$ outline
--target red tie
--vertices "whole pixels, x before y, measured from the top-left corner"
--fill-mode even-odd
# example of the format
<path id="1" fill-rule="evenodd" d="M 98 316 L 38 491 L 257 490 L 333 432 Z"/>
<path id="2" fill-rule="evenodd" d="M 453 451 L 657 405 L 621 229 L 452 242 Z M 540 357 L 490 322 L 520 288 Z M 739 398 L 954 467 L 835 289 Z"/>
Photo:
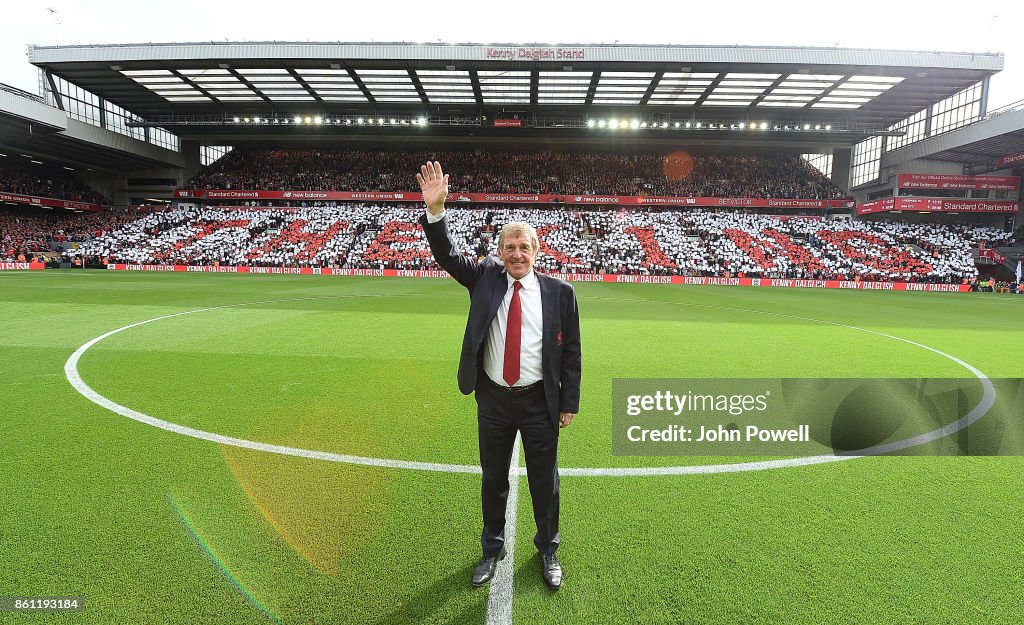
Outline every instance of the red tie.
<path id="1" fill-rule="evenodd" d="M 514 289 L 509 308 L 507 319 L 504 356 L 503 377 L 504 381 L 511 387 L 520 379 L 520 362 L 522 318 L 521 303 L 519 294 L 522 284 L 516 279 L 513 285 Z"/>

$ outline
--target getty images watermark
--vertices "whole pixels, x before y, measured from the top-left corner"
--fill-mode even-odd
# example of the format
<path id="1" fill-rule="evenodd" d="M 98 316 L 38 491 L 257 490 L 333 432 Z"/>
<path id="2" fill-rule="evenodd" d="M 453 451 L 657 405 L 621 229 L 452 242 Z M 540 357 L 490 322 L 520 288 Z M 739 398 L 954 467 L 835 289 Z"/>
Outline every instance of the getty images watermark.
<path id="1" fill-rule="evenodd" d="M 896 453 L 907 455 L 1024 455 L 1024 386 L 1021 379 L 983 380 L 976 378 L 853 379 L 849 378 L 739 378 L 717 379 L 690 378 L 684 379 L 613 379 L 613 454 L 638 456 L 671 455 L 790 457 L 827 454 Z M 994 395 L 995 403 L 979 418 L 966 428 L 958 421 L 979 405 L 986 405 Z M 946 427 L 947 435 L 929 437 L 924 444 L 909 445 L 900 443 Z"/>

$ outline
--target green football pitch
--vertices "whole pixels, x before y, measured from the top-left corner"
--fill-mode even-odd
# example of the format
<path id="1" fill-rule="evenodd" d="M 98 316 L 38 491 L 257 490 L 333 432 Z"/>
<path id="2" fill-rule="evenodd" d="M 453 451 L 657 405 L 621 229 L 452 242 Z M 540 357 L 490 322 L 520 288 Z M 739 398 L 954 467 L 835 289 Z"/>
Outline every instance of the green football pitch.
<path id="1" fill-rule="evenodd" d="M 560 437 L 563 589 L 552 593 L 541 580 L 525 469 L 515 488 L 515 552 L 489 588 L 473 589 L 468 581 L 479 556 L 479 485 L 475 402 L 457 392 L 455 374 L 468 304 L 465 291 L 451 280 L 77 271 L 0 273 L 0 596 L 77 596 L 86 601 L 79 613 L 0 613 L 4 623 L 522 623 L 709 623 L 1019 623 L 1024 582 L 1024 461 L 1018 457 L 876 457 L 758 471 L 656 475 L 571 470 L 741 462 L 746 458 L 634 457 L 612 455 L 611 392 L 613 378 L 784 377 L 972 377 L 951 355 L 993 378 L 1024 378 L 1024 298 L 983 294 L 916 293 L 622 284 L 578 284 L 583 340 L 583 385 L 580 415 Z M 197 431 L 261 444 L 249 447 L 196 437 Z M 111 335 L 80 351 L 97 336 L 149 320 Z M 279 448 L 317 452 L 298 457 Z M 148 417 L 177 431 L 138 421 Z"/>

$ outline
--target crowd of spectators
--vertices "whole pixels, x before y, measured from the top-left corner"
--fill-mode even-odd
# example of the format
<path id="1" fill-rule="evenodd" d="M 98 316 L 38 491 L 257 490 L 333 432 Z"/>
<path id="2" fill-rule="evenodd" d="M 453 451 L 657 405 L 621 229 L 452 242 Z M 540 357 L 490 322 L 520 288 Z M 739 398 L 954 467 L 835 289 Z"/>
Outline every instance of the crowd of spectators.
<path id="1" fill-rule="evenodd" d="M 109 200 L 101 194 L 94 191 L 67 171 L 59 167 L 26 161 L 22 162 L 9 156 L 0 159 L 0 191 L 18 194 L 95 204 L 110 205 Z"/>
<path id="2" fill-rule="evenodd" d="M 868 280 L 958 283 L 975 279 L 978 275 L 971 251 L 980 245 L 1002 245 L 1008 236 L 998 229 L 978 226 L 773 216 L 740 211 L 698 209 L 653 211 L 600 210 L 577 211 L 507 208 L 465 210 L 448 208 L 449 231 L 467 255 L 496 254 L 496 233 L 507 221 L 528 221 L 537 227 L 542 245 L 535 267 L 544 272 Z M 418 223 L 420 207 L 363 205 L 296 209 L 200 207 L 148 214 L 96 235 L 66 253 L 70 263 L 82 257 L 98 263 L 229 265 L 387 269 L 437 269 Z"/>
<path id="3" fill-rule="evenodd" d="M 976 291 L 981 292 L 1024 294 L 1024 281 L 1019 283 L 1003 280 L 997 281 L 993 278 L 989 278 L 984 280 L 979 281 L 972 285 Z"/>
<path id="4" fill-rule="evenodd" d="M 841 199 L 845 196 L 833 182 L 799 156 L 732 155 L 646 154 L 562 153 L 522 153 L 491 151 L 405 152 L 341 150 L 277 150 L 234 149 L 189 180 L 182 188 L 203 189 L 342 191 L 410 191 L 416 184 L 408 172 L 415 172 L 426 160 L 440 160 L 450 173 L 451 191 L 474 193 L 575 194 L 596 195 Z"/>
<path id="5" fill-rule="evenodd" d="M 125 211 L 115 211 L 75 212 L 63 209 L 20 208 L 0 211 L 0 258 L 6 262 L 27 262 L 33 257 L 48 257 L 52 253 L 59 255 L 79 242 L 88 241 L 124 226 L 136 219 L 138 214 Z"/>

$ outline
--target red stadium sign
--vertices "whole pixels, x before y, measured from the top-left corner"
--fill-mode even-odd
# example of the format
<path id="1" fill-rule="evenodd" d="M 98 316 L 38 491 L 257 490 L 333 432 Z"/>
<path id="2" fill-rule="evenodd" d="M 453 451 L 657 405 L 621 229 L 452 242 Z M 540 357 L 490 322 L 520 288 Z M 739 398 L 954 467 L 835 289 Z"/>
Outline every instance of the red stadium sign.
<path id="1" fill-rule="evenodd" d="M 716 207 L 773 208 L 815 209 L 822 210 L 828 208 L 853 208 L 854 204 L 849 200 L 788 199 L 778 198 L 732 198 L 710 197 L 687 197 L 588 195 L 557 195 L 550 196 L 553 200 L 569 204 L 587 204 L 633 206 L 654 206 L 658 205 L 671 206 Z"/>
<path id="2" fill-rule="evenodd" d="M 1004 255 L 999 253 L 997 250 L 989 248 L 985 248 L 978 251 L 979 258 L 985 258 L 990 260 L 996 264 L 1003 264 L 1006 259 Z"/>
<path id="3" fill-rule="evenodd" d="M 552 196 L 544 194 L 512 194 L 490 193 L 473 193 L 471 194 L 456 194 L 458 201 L 498 202 L 513 203 L 549 203 Z"/>
<path id="4" fill-rule="evenodd" d="M 849 200 L 828 200 L 806 199 L 690 197 L 629 196 L 607 195 L 567 195 L 500 193 L 450 193 L 447 200 L 454 202 L 488 202 L 540 204 L 557 203 L 577 205 L 654 206 L 659 205 L 668 206 L 778 208 L 823 210 L 829 208 L 854 208 L 854 203 Z M 301 191 L 237 190 L 175 190 L 175 198 L 182 199 L 213 200 L 217 199 L 246 200 L 378 201 L 421 202 L 422 198 L 420 191 L 381 192 Z"/>
<path id="5" fill-rule="evenodd" d="M 994 190 L 1020 191 L 1020 178 L 1015 176 L 980 176 L 925 174 L 898 174 L 898 188 L 939 189 Z"/>
<path id="6" fill-rule="evenodd" d="M 1024 162 L 1024 152 L 1017 153 L 1001 157 L 996 160 L 996 164 L 1000 166 L 1008 165 L 1013 164 L 1020 162 Z"/>
<path id="7" fill-rule="evenodd" d="M 900 197 L 902 198 L 887 198 L 863 203 L 858 206 L 857 213 L 861 215 L 884 212 L 914 211 L 935 212 L 966 213 L 1016 213 L 1019 209 L 1019 204 L 1015 201 L 993 200 L 974 200 Z"/>
<path id="8" fill-rule="evenodd" d="M 421 201 L 421 192 L 347 192 L 325 191 L 279 191 L 257 190 L 175 190 L 175 197 L 179 199 L 192 199 L 269 200 L 303 200 L 326 201 Z"/>
<path id="9" fill-rule="evenodd" d="M 54 207 L 78 210 L 99 211 L 108 210 L 108 206 L 96 204 L 33 196 L 12 193 L 0 191 L 0 201 L 14 202 L 41 206 Z"/>
<path id="10" fill-rule="evenodd" d="M 860 215 L 884 212 L 889 212 L 895 210 L 896 202 L 896 198 L 887 198 L 863 203 L 858 205 L 857 214 Z"/>
<path id="11" fill-rule="evenodd" d="M 969 286 L 964 284 L 943 284 L 888 282 L 872 282 L 824 280 L 666 276 L 609 274 L 553 273 L 549 275 L 573 282 L 600 282 L 619 283 L 764 287 L 815 288 L 842 289 L 949 292 L 969 292 Z M 109 264 L 107 270 L 221 273 L 277 274 L 416 278 L 447 278 L 449 273 L 439 270 L 353 269 L 321 268 L 220 266 L 142 265 Z"/>
<path id="12" fill-rule="evenodd" d="M 522 127 L 522 121 L 517 119 L 495 119 L 493 123 L 494 127 Z"/>
<path id="13" fill-rule="evenodd" d="M 45 269 L 45 264 L 37 262 L 33 263 L 9 262 L 0 262 L 0 270 L 41 270 Z"/>

